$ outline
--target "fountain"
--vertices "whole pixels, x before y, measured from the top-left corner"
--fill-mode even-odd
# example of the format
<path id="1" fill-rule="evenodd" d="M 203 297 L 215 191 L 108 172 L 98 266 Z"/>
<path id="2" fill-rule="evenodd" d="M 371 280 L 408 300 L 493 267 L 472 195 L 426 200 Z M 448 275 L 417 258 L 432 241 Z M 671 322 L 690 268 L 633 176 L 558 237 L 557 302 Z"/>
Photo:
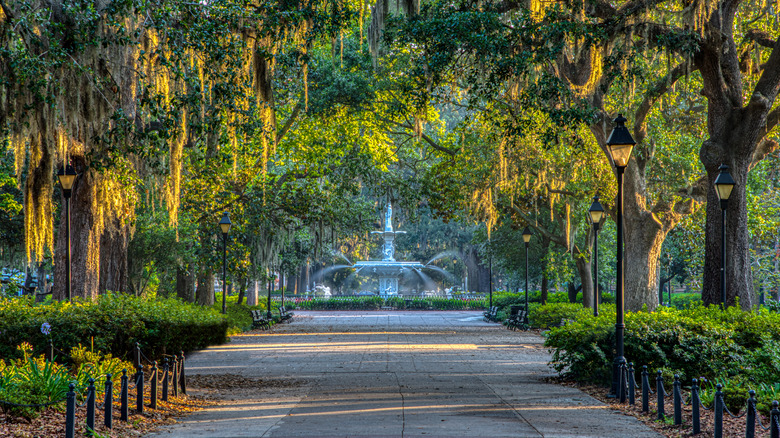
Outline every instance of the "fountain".
<path id="1" fill-rule="evenodd" d="M 399 284 L 401 279 L 406 276 L 416 275 L 421 283 L 427 287 L 434 286 L 430 289 L 436 289 L 434 281 L 421 270 L 428 269 L 438 272 L 448 277 L 453 278 L 451 274 L 431 264 L 440 256 L 438 255 L 426 264 L 414 261 L 396 261 L 395 256 L 395 246 L 394 241 L 397 235 L 407 233 L 403 231 L 395 231 L 393 227 L 393 214 L 392 205 L 386 205 L 384 231 L 373 231 L 372 234 L 378 234 L 383 238 L 384 242 L 382 246 L 382 260 L 376 261 L 359 261 L 349 265 L 340 264 L 327 267 L 315 274 L 315 278 L 322 278 L 324 274 L 330 273 L 337 270 L 350 268 L 356 270 L 352 275 L 375 277 L 378 281 L 379 295 L 385 298 L 399 295 Z M 349 263 L 348 259 L 339 253 L 338 256 Z"/>
<path id="2" fill-rule="evenodd" d="M 400 261 L 396 261 L 394 256 L 395 250 L 394 240 L 397 235 L 407 233 L 404 231 L 394 231 L 392 221 L 393 212 L 391 204 L 388 203 L 385 214 L 385 225 L 383 231 L 373 231 L 372 234 L 380 234 L 384 240 L 382 251 L 383 259 L 380 261 L 357 261 L 353 266 L 356 270 L 356 274 L 361 275 L 369 275 L 377 278 L 379 283 L 379 292 L 382 297 L 397 296 L 399 291 L 399 279 L 408 273 L 415 272 L 424 280 L 421 274 L 420 270 L 426 266 L 418 262 Z"/>

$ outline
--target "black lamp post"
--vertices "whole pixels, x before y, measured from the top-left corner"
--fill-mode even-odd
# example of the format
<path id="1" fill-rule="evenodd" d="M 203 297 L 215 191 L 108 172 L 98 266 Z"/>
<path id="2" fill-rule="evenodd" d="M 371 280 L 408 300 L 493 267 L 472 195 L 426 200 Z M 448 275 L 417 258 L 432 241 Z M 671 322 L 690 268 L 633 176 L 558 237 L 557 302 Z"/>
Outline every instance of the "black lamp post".
<path id="1" fill-rule="evenodd" d="M 589 214 L 594 230 L 594 272 L 593 276 L 594 288 L 594 293 L 593 310 L 594 316 L 598 316 L 598 311 L 600 299 L 598 276 L 598 234 L 601 221 L 604 215 L 604 209 L 599 200 L 599 196 L 594 196 L 592 204 L 589 209 Z"/>
<path id="2" fill-rule="evenodd" d="M 493 297 L 493 282 L 492 261 L 492 255 L 491 253 L 489 260 L 489 308 L 488 310 L 492 309 Z"/>
<path id="3" fill-rule="evenodd" d="M 522 237 L 524 242 L 525 248 L 525 260 L 526 264 L 525 271 L 525 308 L 524 319 L 523 323 L 527 325 L 528 323 L 528 290 L 529 286 L 528 277 L 529 260 L 528 254 L 529 244 L 532 233 L 529 227 L 525 227 L 523 231 Z"/>
<path id="4" fill-rule="evenodd" d="M 223 283 L 222 290 L 223 288 L 222 307 L 222 314 L 226 314 L 226 297 L 227 293 L 226 272 L 226 263 L 227 243 L 227 239 L 228 235 L 231 225 L 228 212 L 226 211 L 219 222 L 219 226 L 223 235 Z"/>
<path id="5" fill-rule="evenodd" d="M 614 120 L 615 126 L 606 142 L 607 148 L 616 169 L 618 190 L 617 197 L 617 215 L 616 286 L 616 354 L 613 366 L 613 378 L 611 395 L 615 396 L 620 395 L 623 403 L 625 395 L 623 390 L 618 394 L 620 364 L 625 363 L 624 350 L 624 268 L 623 241 L 623 175 L 628 164 L 633 147 L 636 143 L 624 124 L 628 120 L 618 113 L 618 117 Z"/>
<path id="6" fill-rule="evenodd" d="M 726 265 L 726 213 L 729 198 L 735 185 L 735 182 L 729 172 L 729 167 L 724 164 L 719 167 L 720 173 L 716 178 L 714 183 L 720 202 L 722 213 L 722 227 L 721 270 L 721 302 L 724 309 L 727 307 L 726 299 L 726 273 L 725 269 Z"/>
<path id="7" fill-rule="evenodd" d="M 57 175 L 62 188 L 63 197 L 65 202 L 66 230 L 66 261 L 65 265 L 66 277 L 66 294 L 68 301 L 72 301 L 71 278 L 71 254 L 70 231 L 70 201 L 73 186 L 78 175 L 70 164 L 58 170 Z"/>

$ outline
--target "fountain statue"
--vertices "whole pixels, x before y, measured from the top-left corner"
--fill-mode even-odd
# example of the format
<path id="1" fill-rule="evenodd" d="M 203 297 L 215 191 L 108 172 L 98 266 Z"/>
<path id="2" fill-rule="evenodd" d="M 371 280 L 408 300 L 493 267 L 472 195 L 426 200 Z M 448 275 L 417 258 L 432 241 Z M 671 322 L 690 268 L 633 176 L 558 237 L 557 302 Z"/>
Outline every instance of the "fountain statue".
<path id="1" fill-rule="evenodd" d="M 452 277 L 449 273 L 431 264 L 432 260 L 427 265 L 414 261 L 396 261 L 395 256 L 395 248 L 394 239 L 401 234 L 406 234 L 406 231 L 395 231 L 393 227 L 393 212 L 392 205 L 388 202 L 385 212 L 385 221 L 383 231 L 372 231 L 372 234 L 378 234 L 383 238 L 382 253 L 382 259 L 378 261 L 359 261 L 349 265 L 340 265 L 327 268 L 328 271 L 338 269 L 355 268 L 355 275 L 375 277 L 379 284 L 379 295 L 385 298 L 399 295 L 399 280 L 404 277 L 415 276 L 424 284 L 432 284 L 430 277 L 423 273 L 424 269 L 437 271 L 446 276 Z"/>

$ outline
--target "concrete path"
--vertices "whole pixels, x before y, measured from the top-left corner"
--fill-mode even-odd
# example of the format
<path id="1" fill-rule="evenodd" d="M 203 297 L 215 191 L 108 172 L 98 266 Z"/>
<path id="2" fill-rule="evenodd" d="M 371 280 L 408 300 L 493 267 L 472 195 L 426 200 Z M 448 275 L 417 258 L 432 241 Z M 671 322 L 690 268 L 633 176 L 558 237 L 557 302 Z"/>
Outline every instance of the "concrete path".
<path id="1" fill-rule="evenodd" d="M 220 399 L 220 405 L 194 414 L 152 436 L 161 437 L 497 437 L 660 437 L 635 419 L 619 414 L 579 390 L 543 382 L 552 372 L 546 364 L 550 357 L 540 337 L 532 333 L 507 331 L 502 325 L 483 323 L 479 312 L 297 312 L 293 321 L 266 332 L 259 331 L 233 337 L 230 343 L 194 353 L 187 358 L 190 392 Z"/>

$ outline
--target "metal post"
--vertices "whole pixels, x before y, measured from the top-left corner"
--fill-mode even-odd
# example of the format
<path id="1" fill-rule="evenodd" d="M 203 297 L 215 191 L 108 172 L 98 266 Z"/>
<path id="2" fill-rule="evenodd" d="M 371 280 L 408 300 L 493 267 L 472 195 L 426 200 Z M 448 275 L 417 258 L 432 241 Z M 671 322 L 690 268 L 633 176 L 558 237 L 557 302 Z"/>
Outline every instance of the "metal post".
<path id="1" fill-rule="evenodd" d="M 646 364 L 645 366 L 644 364 L 642 372 L 642 412 L 647 413 L 649 412 L 649 390 L 650 392 L 649 375 Z"/>
<path id="2" fill-rule="evenodd" d="M 106 378 L 104 396 L 104 424 L 108 429 L 112 429 L 113 423 L 113 387 L 112 374 L 107 372 Z"/>
<path id="3" fill-rule="evenodd" d="M 162 393 L 162 400 L 168 402 L 168 387 L 169 371 L 168 358 L 165 358 L 164 361 L 163 370 Z"/>
<path id="4" fill-rule="evenodd" d="M 126 422 L 128 421 L 128 381 L 127 370 L 123 368 L 121 380 L 120 399 L 120 420 Z"/>
<path id="5" fill-rule="evenodd" d="M 94 379 L 90 377 L 89 384 L 87 389 L 86 412 L 86 418 L 87 436 L 93 436 L 95 427 L 94 425 L 95 421 L 95 392 Z"/>
<path id="6" fill-rule="evenodd" d="M 54 348 L 52 339 L 50 337 L 49 341 L 48 360 L 52 362 L 54 361 Z"/>
<path id="7" fill-rule="evenodd" d="M 624 358 L 620 363 L 619 368 L 620 373 L 619 384 L 619 397 L 620 403 L 626 403 L 627 399 L 627 379 L 626 362 Z"/>
<path id="8" fill-rule="evenodd" d="M 222 308 L 222 314 L 226 314 L 226 297 L 227 293 L 226 272 L 226 264 L 227 242 L 227 233 L 223 233 L 223 282 L 222 287 L 223 291 Z"/>
<path id="9" fill-rule="evenodd" d="M 157 409 L 158 391 L 158 372 L 157 361 L 153 361 L 152 374 L 150 385 L 151 385 L 150 390 L 150 407 L 153 409 Z"/>
<path id="10" fill-rule="evenodd" d="M 629 405 L 635 405 L 635 390 L 636 386 L 634 364 L 630 361 L 628 371 L 628 391 Z"/>
<path id="11" fill-rule="evenodd" d="M 700 406 L 698 380 L 694 378 L 692 381 L 691 392 L 692 418 L 693 434 L 696 435 L 701 432 L 700 423 Z"/>
<path id="12" fill-rule="evenodd" d="M 755 390 L 749 390 L 749 397 L 747 403 L 747 415 L 746 434 L 746 438 L 755 438 L 756 407 Z"/>
<path id="13" fill-rule="evenodd" d="M 270 278 L 267 284 L 267 319 L 270 321 L 272 319 L 271 302 L 271 281 Z"/>
<path id="14" fill-rule="evenodd" d="M 174 356 L 173 363 L 173 373 L 171 381 L 172 381 L 173 396 L 176 398 L 178 397 L 178 369 L 179 365 L 178 356 Z"/>
<path id="15" fill-rule="evenodd" d="M 770 438 L 780 438 L 780 429 L 778 428 L 780 425 L 780 409 L 778 409 L 778 401 L 772 401 L 772 408 L 770 416 Z"/>
<path id="16" fill-rule="evenodd" d="M 493 283 L 492 262 L 492 254 L 489 259 L 489 308 L 492 308 L 493 300 Z"/>
<path id="17" fill-rule="evenodd" d="M 624 272 L 623 268 L 624 264 L 623 245 L 623 183 L 625 167 L 620 166 L 616 166 L 617 180 L 618 184 L 617 205 L 617 238 L 616 261 L 616 322 L 615 326 L 616 346 L 616 354 L 613 365 L 613 383 L 612 394 L 618 395 L 618 390 L 617 386 L 619 382 L 618 370 L 621 360 L 625 360 L 624 355 L 624 332 L 625 328 L 624 319 Z"/>
<path id="18" fill-rule="evenodd" d="M 657 372 L 656 386 L 657 402 L 657 419 L 662 421 L 665 417 L 664 404 L 664 390 L 662 372 L 663 371 L 659 370 Z"/>
<path id="19" fill-rule="evenodd" d="M 140 413 L 144 413 L 144 375 L 143 368 L 139 368 L 137 373 L 136 390 L 137 394 L 136 401 L 136 410 Z"/>
<path id="20" fill-rule="evenodd" d="M 180 353 L 181 357 L 180 364 L 180 377 L 181 390 L 182 394 L 186 395 L 186 387 L 185 364 L 185 358 L 184 353 L 182 350 Z"/>
<path id="21" fill-rule="evenodd" d="M 679 379 L 679 375 L 675 374 L 674 376 L 673 391 L 674 425 L 682 425 L 682 404 L 681 383 Z"/>
<path id="22" fill-rule="evenodd" d="M 529 243 L 524 241 L 525 245 L 525 260 L 526 264 L 525 275 L 525 310 L 523 323 L 526 325 L 528 324 L 528 314 L 529 310 L 528 303 L 529 274 L 528 269 L 529 271 L 529 259 L 528 255 L 529 249 Z M 492 284 L 492 270 L 491 272 L 491 286 Z M 491 300 L 491 306 L 492 304 L 492 298 Z"/>
<path id="23" fill-rule="evenodd" d="M 714 430 L 714 438 L 723 438 L 723 411 L 724 403 L 722 389 L 722 385 L 717 383 L 714 404 L 714 415 L 715 419 Z"/>
<path id="24" fill-rule="evenodd" d="M 69 386 L 69 390 L 66 395 L 66 427 L 65 434 L 66 438 L 74 438 L 75 434 L 75 413 L 76 405 L 75 384 L 70 382 Z"/>
<path id="25" fill-rule="evenodd" d="M 594 291 L 593 312 L 594 316 L 598 317 L 599 313 L 599 304 L 601 297 L 599 289 L 598 276 L 599 273 L 598 268 L 598 240 L 599 224 L 594 222 L 594 271 L 593 275 L 594 281 Z"/>
<path id="26" fill-rule="evenodd" d="M 723 309 L 726 309 L 727 306 L 726 301 L 726 273 L 725 269 L 726 265 L 726 219 L 727 201 L 721 200 L 722 216 L 722 231 L 721 235 L 722 239 L 721 258 L 721 301 Z"/>
<path id="27" fill-rule="evenodd" d="M 66 242 L 66 264 L 65 268 L 66 274 L 66 292 L 68 301 L 72 301 L 71 276 L 71 252 L 70 225 L 71 221 L 70 208 L 70 204 L 71 190 L 63 190 L 63 195 L 65 200 L 66 220 L 66 228 L 65 232 Z"/>

